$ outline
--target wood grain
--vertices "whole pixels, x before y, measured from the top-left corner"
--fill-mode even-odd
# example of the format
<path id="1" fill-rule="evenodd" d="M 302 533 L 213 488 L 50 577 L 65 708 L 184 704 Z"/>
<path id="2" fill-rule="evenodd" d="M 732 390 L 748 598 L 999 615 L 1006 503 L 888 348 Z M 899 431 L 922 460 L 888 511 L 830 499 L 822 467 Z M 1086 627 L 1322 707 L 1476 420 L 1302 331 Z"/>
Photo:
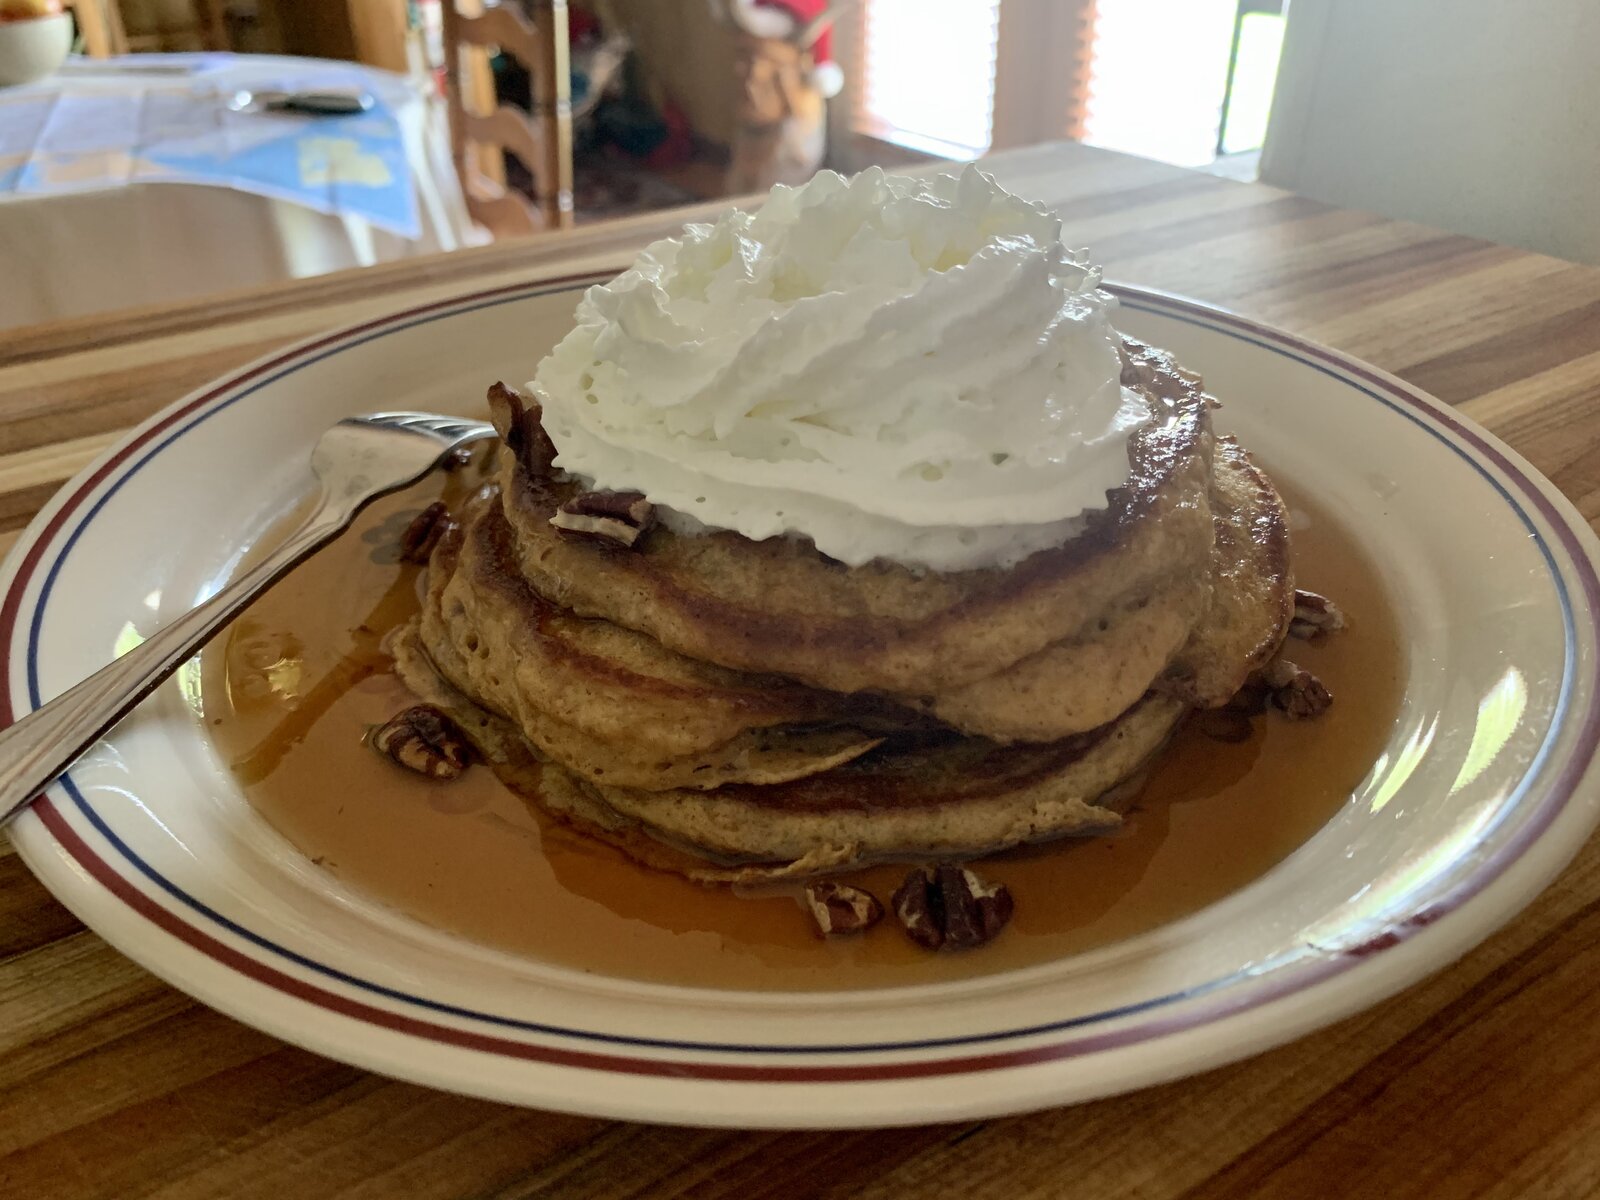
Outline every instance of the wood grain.
<path id="1" fill-rule="evenodd" d="M 1575 1199 L 1600 1196 L 1600 853 L 1592 846 L 1523 916 L 1451 968 L 1385 1004 L 1290 1046 L 1190 1080 L 1092 1104 L 1002 1120 L 884 1132 L 774 1134 L 658 1128 L 517 1110 L 378 1078 L 280 1043 L 195 1004 L 110 950 L 44 893 L 9 850 L 0 850 L 0 1197 L 403 1197 L 527 1196 L 884 1197 L 933 1195 L 1221 1200 L 1338 1197 Z M 1091 245 L 1111 278 L 1186 293 L 1334 344 L 1434 392 L 1509 440 L 1593 518 L 1600 515 L 1600 271 L 1078 146 L 1049 146 L 997 155 L 990 164 L 1003 183 L 1059 209 L 1071 242 Z M 646 241 L 715 209 L 706 207 L 179 306 L 16 331 L 0 349 L 0 550 L 55 488 L 128 426 L 217 374 L 287 341 L 456 292 L 623 263 Z"/>

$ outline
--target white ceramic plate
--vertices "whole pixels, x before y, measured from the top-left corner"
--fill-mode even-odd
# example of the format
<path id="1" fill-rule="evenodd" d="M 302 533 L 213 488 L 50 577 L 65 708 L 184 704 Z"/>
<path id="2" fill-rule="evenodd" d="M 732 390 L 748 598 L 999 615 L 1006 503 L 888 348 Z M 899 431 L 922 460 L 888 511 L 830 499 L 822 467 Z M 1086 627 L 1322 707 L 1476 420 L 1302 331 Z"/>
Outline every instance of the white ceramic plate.
<path id="1" fill-rule="evenodd" d="M 165 688 L 91 753 L 13 831 L 25 860 L 64 904 L 125 953 L 205 1002 L 293 1042 L 391 1075 L 512 1102 L 627 1118 L 744 1126 L 867 1125 L 958 1119 L 1080 1100 L 1183 1075 L 1278 1044 L 1372 1003 L 1457 957 L 1520 909 L 1572 856 L 1596 823 L 1596 541 L 1571 507 L 1519 457 L 1427 396 L 1348 357 L 1188 301 L 1122 288 L 1125 329 L 1173 350 L 1226 399 L 1225 424 L 1354 527 L 1382 569 L 1401 618 L 1407 680 L 1403 713 L 1376 769 L 1323 831 L 1261 880 L 1190 918 L 1091 954 L 963 983 L 827 995 L 752 994 L 653 986 L 556 968 L 449 937 L 390 911 L 308 864 L 248 807 L 210 745 L 180 684 Z M 582 278 L 462 297 L 318 339 L 261 361 L 166 409 L 60 492 L 18 544 L 5 571 L 0 704 L 19 715 L 69 686 L 218 587 L 246 547 L 308 490 L 307 452 L 321 430 L 344 413 L 392 407 L 474 411 L 488 380 L 522 379 L 568 326 Z"/>

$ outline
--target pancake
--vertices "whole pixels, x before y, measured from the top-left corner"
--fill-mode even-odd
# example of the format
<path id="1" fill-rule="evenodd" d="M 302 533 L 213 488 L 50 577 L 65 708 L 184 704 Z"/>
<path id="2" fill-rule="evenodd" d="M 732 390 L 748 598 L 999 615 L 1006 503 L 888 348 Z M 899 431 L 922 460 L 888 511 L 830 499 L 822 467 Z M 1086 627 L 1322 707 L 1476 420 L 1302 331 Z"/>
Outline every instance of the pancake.
<path id="1" fill-rule="evenodd" d="M 1167 671 L 1175 655 L 1189 642 L 1195 623 L 1195 596 L 1208 594 L 1191 580 L 1169 582 L 1151 596 L 1135 598 L 1127 607 L 1101 619 L 1093 633 L 1056 643 L 995 674 L 940 695 L 907 699 L 907 704 L 961 731 L 1003 742 L 1046 742 L 1090 730 L 1112 721 L 1135 702 Z"/>
<path id="2" fill-rule="evenodd" d="M 517 665 L 510 679 L 493 682 L 522 692 L 514 702 L 502 696 L 495 707 L 512 713 L 530 707 L 603 740 L 644 737 L 669 758 L 702 753 L 754 728 L 848 718 L 879 731 L 915 725 L 916 717 L 893 703 L 811 689 L 778 676 L 736 672 L 673 653 L 648 636 L 599 620 L 574 617 L 530 587 L 518 572 L 511 531 L 491 490 L 462 513 L 463 533 L 448 536 L 433 560 L 433 577 L 444 590 L 427 605 L 422 636 L 436 658 L 445 659 L 445 639 L 458 657 L 487 656 L 508 627 L 521 626 L 515 656 L 497 655 Z M 1293 590 L 1287 566 L 1287 532 L 1280 499 L 1236 443 L 1216 455 L 1212 492 L 1215 578 L 1229 591 L 1207 605 L 1205 638 L 1194 622 L 1195 596 L 1210 594 L 1191 579 L 1173 581 L 1100 621 L 1091 635 L 1056 644 L 990 677 L 941 695 L 899 697 L 899 703 L 967 733 L 1003 741 L 1051 741 L 1103 725 L 1131 706 L 1158 678 L 1202 705 L 1223 702 L 1282 639 Z M 1205 679 L 1193 674 L 1201 661 L 1210 662 Z M 1173 660 L 1187 646 L 1183 663 Z"/>
<path id="3" fill-rule="evenodd" d="M 1266 665 L 1282 646 L 1294 615 L 1295 587 L 1287 512 L 1270 480 L 1234 437 L 1217 440 L 1212 503 L 1216 530 L 1214 584 L 1210 604 L 1158 688 L 1203 709 L 1224 705 L 1237 693 L 1252 672 Z"/>
<path id="4" fill-rule="evenodd" d="M 883 739 L 841 724 L 749 730 L 716 747 L 678 758 L 666 758 L 646 745 L 631 741 L 605 742 L 535 709 L 518 706 L 518 695 L 492 682 L 483 687 L 484 673 L 473 673 L 469 664 L 449 652 L 437 657 L 425 646 L 416 620 L 397 629 L 386 644 L 400 678 L 416 695 L 433 704 L 441 682 L 483 710 L 508 723 L 540 753 L 584 777 L 644 789 L 711 788 L 734 782 L 771 785 L 825 770 L 869 751 Z"/>
<path id="5" fill-rule="evenodd" d="M 494 489 L 486 489 L 461 511 L 457 528 L 442 537 L 430 560 L 422 623 L 423 642 L 436 659 L 475 660 L 452 674 L 475 677 L 477 687 L 517 690 L 517 699 L 494 706 L 508 712 L 531 708 L 604 741 L 628 740 L 666 757 L 683 757 L 717 747 L 749 729 L 853 719 L 880 728 L 901 728 L 928 723 L 892 704 L 870 697 L 848 698 L 806 687 L 781 677 L 737 672 L 671 652 L 650 637 L 601 620 L 578 617 L 532 588 L 518 572 L 511 536 Z"/>
<path id="6" fill-rule="evenodd" d="M 1193 582 L 1180 582 L 1107 619 L 1105 628 L 1090 636 L 1061 642 L 995 675 L 917 705 L 955 728 L 1001 740 L 1049 741 L 1110 722 L 1153 686 L 1202 708 L 1223 705 L 1235 694 L 1251 671 L 1265 664 L 1281 645 L 1293 613 L 1294 583 L 1289 554 L 1287 514 L 1276 490 L 1234 438 L 1220 438 L 1216 443 L 1210 504 L 1215 532 L 1208 601 L 1198 623 L 1192 617 Z"/>
<path id="7" fill-rule="evenodd" d="M 640 636 L 570 616 L 541 604 L 522 584 L 498 574 L 493 539 L 497 509 L 490 494 L 468 508 L 465 524 L 444 533 L 430 560 L 421 616 L 397 632 L 389 647 L 402 680 L 420 695 L 434 673 L 483 707 L 510 721 L 543 753 L 585 777 L 641 788 L 708 788 L 731 782 L 773 783 L 821 771 L 871 749 L 880 737 L 849 725 L 810 698 L 786 704 L 782 682 L 766 691 L 718 685 L 727 673 L 672 656 Z M 585 653 L 585 641 L 616 651 L 615 642 L 641 643 L 638 655 Z"/>
<path id="8" fill-rule="evenodd" d="M 1064 543 L 1007 568 L 937 573 L 881 560 L 848 568 L 798 536 L 753 540 L 672 517 L 624 544 L 558 531 L 550 521 L 585 485 L 557 469 L 538 406 L 498 384 L 489 395 L 502 442 L 497 482 L 477 495 L 431 553 L 421 616 L 390 639 L 399 675 L 418 696 L 452 715 L 507 785 L 647 864 L 704 881 L 743 882 L 822 875 L 867 862 L 975 858 L 1026 843 L 1115 828 L 1119 809 L 1187 712 L 1224 703 L 1283 643 L 1295 596 L 1285 510 L 1270 482 L 1235 440 L 1211 433 L 1212 398 L 1167 353 L 1124 339 L 1122 384 L 1144 396 L 1153 418 L 1129 438 L 1130 479 Z"/>
<path id="9" fill-rule="evenodd" d="M 774 538 L 756 542 L 725 531 L 685 534 L 660 526 L 627 552 L 563 539 L 548 523 L 558 507 L 581 490 L 579 482 L 549 469 L 554 450 L 538 424 L 538 410 L 502 387 L 490 395 L 506 448 L 500 469 L 506 517 L 515 534 L 519 571 L 537 591 L 579 614 L 643 633 L 681 655 L 743 671 L 782 675 L 831 691 L 926 696 L 948 692 L 992 675 L 1059 641 L 1090 636 L 1108 615 L 1136 607 L 1166 586 L 1192 580 L 1191 628 L 1209 604 L 1208 579 L 1215 538 L 1209 507 L 1211 464 L 1210 399 L 1165 353 L 1129 342 L 1130 376 L 1152 410 L 1152 420 L 1130 438 L 1130 483 L 1108 494 L 1108 508 L 1086 517 L 1082 534 L 1009 568 L 936 574 L 881 560 L 851 569 L 820 554 L 803 538 Z"/>
<path id="10" fill-rule="evenodd" d="M 398 669 L 411 690 L 452 717 L 507 786 L 653 867 L 707 882 L 752 882 L 826 874 L 876 860 L 977 857 L 1025 843 L 1106 831 L 1122 822 L 1116 808 L 1188 710 L 1181 701 L 1151 695 L 1109 727 L 1049 745 L 1020 748 L 953 736 L 910 738 L 795 782 L 762 785 L 738 784 L 707 790 L 648 791 L 593 782 L 549 760 L 512 722 L 476 703 L 439 672 L 411 638 L 401 637 L 394 646 Z"/>
<path id="11" fill-rule="evenodd" d="M 1026 843 L 1114 828 L 1121 817 L 1094 802 L 1140 771 L 1165 743 L 1188 708 L 1181 701 L 1151 696 L 1102 729 L 1054 743 L 1010 748 L 980 739 L 954 737 L 931 743 L 886 744 L 837 768 L 777 786 L 734 785 L 704 792 L 645 792 L 602 784 L 589 787 L 599 800 L 659 838 L 721 863 L 827 861 L 828 868 L 892 858 L 926 859 L 978 857 Z"/>

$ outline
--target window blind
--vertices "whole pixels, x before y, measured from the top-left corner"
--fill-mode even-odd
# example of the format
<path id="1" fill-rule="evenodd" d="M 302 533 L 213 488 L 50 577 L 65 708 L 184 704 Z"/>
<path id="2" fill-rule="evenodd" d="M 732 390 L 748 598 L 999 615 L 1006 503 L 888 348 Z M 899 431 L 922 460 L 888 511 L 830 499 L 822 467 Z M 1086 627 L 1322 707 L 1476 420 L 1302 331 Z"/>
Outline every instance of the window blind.
<path id="1" fill-rule="evenodd" d="M 991 145 L 1000 0 L 866 0 L 861 29 L 860 77 L 855 92 L 854 126 L 857 130 L 933 154 L 959 158 L 979 155 Z"/>
<path id="2" fill-rule="evenodd" d="M 1180 165 L 1198 166 L 1214 159 L 1237 0 L 1097 0 L 1083 139 L 1089 143 Z"/>

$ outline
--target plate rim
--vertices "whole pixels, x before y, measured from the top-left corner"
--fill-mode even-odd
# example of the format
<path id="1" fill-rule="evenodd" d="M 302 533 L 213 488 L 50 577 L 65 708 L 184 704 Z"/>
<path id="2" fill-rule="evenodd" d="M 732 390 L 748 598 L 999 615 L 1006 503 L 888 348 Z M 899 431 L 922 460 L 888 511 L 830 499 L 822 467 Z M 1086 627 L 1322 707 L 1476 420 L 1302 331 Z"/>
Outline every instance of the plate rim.
<path id="1" fill-rule="evenodd" d="M 1457 443 L 1465 443 L 1519 485 L 1560 542 L 1581 577 L 1584 611 L 1600 634 L 1600 576 L 1595 573 L 1600 544 L 1557 489 L 1510 447 L 1428 394 L 1354 357 L 1223 308 L 1151 288 L 1106 284 L 1126 304 L 1210 326 L 1232 326 L 1231 335 L 1332 373 L 1367 381 L 1362 389 L 1410 418 L 1482 471 L 1515 509 L 1517 501 Z M 7 583 L 0 609 L 0 666 L 7 684 L 0 688 L 0 724 L 9 723 L 16 711 L 9 683 L 17 623 L 33 571 L 51 546 L 64 556 L 77 532 L 60 544 L 61 528 L 122 462 L 185 417 L 276 367 L 291 368 L 319 351 L 363 334 L 437 318 L 463 307 L 579 288 L 615 274 L 604 270 L 555 276 L 459 294 L 354 324 L 280 348 L 203 386 L 147 419 L 61 488 L 19 538 L 0 575 Z M 632 1074 L 684 1076 L 716 1081 L 840 1083 L 1005 1070 L 1053 1062 L 1160 1039 L 1172 1033 L 1161 1019 L 1082 1038 L 970 1056 L 850 1066 L 828 1063 L 778 1067 L 719 1062 L 692 1064 L 673 1058 L 640 1059 L 495 1039 L 443 1026 L 414 1034 L 478 1049 L 554 1065 Z M 1178 1013 L 1178 1031 L 1192 1031 L 1307 991 L 1408 944 L 1408 959 L 1426 959 L 1381 991 L 1391 992 L 1447 962 L 1448 953 L 1421 955 L 1417 935 L 1447 913 L 1456 912 L 1503 878 L 1540 842 L 1588 780 L 1600 739 L 1600 699 L 1590 703 L 1583 726 L 1533 820 L 1433 905 L 1363 945 L 1320 957 L 1286 978 L 1278 967 L 1277 986 L 1248 988 L 1204 1014 Z M 111 895 L 186 946 L 222 961 L 237 958 L 252 969 L 232 969 L 261 986 L 337 1012 L 350 1000 L 265 966 L 277 979 L 271 982 L 256 976 L 262 965 L 172 913 L 128 882 L 82 838 L 48 796 L 18 830 L 17 849 L 32 870 L 63 901 L 47 851 L 54 844 Z M 1524 771 L 1519 788 L 1535 778 L 1545 766 L 1542 760 L 1573 715 L 1565 710 L 1572 669 L 1563 677 L 1563 697 L 1538 758 Z M 1064 1030 L 1058 1025 L 935 1042 L 932 1048 L 1025 1038 Z M 795 1053 L 819 1056 L 931 1048 L 926 1043 L 907 1046 L 799 1047 Z M 364 1059 L 345 1043 L 314 1048 L 394 1075 L 407 1073 L 392 1061 Z M 358 1005 L 361 1019 L 390 1029 L 423 1024 L 373 1006 Z M 1535 894 L 1531 889 L 1513 907 L 1506 907 L 1464 941 L 1470 946 L 1507 921 Z M 772 1048 L 670 1043 L 660 1048 L 718 1053 L 783 1053 Z M 108 938 L 117 948 L 169 979 L 161 955 Z M 1575 837 L 1538 873 L 1548 880 L 1578 850 L 1583 840 Z M 258 1027 L 263 1023 L 257 1006 L 206 1000 Z M 1098 1020 L 1121 1019 L 1173 999 L 1191 999 L 1193 991 L 1141 1005 L 1134 1013 L 1100 1014 Z M 697 1115 L 653 1112 L 654 1119 L 698 1120 Z M 1449 438 L 1434 432 L 1415 410 L 1446 427 Z M 1559 587 L 1567 581 L 1554 559 L 1548 564 Z M 1373 388 L 1411 405 L 1411 412 L 1381 397 Z M 1351 1007 L 1361 1007 L 1375 998 L 1370 988 Z M 570 1031 L 537 1030 L 540 1035 L 575 1037 Z M 46 605 L 35 600 L 32 615 L 36 624 Z M 1293 1029 L 1255 1048 L 1297 1036 Z M 1574 637 L 1569 623 L 1565 649 L 1571 657 Z M 1322 1025 L 1332 1017 L 1316 1016 L 1306 1026 Z M 298 1030 L 289 1040 L 313 1041 Z M 36 829 L 50 835 L 35 846 Z M 1173 1075 L 1195 1069 L 1180 1063 Z M 296 991 L 320 992 L 315 1000 Z M 82 518 L 86 522 L 104 496 Z"/>

